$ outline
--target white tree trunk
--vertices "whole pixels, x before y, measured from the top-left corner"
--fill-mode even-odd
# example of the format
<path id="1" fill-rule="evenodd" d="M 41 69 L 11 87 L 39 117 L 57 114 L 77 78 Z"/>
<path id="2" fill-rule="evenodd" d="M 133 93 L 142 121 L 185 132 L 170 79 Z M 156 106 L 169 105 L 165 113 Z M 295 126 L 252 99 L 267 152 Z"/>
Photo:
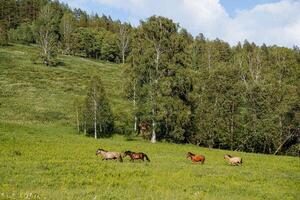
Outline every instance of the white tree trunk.
<path id="1" fill-rule="evenodd" d="M 122 64 L 126 63 L 125 62 L 125 49 L 123 49 L 122 52 Z"/>
<path id="2" fill-rule="evenodd" d="M 128 30 L 127 30 L 125 25 L 123 25 L 120 27 L 119 34 L 119 41 L 118 45 L 120 52 L 121 50 L 122 56 L 122 62 L 124 65 L 125 61 L 125 54 L 128 48 L 129 42 L 129 34 Z"/>
<path id="3" fill-rule="evenodd" d="M 94 87 L 94 136 L 96 140 L 97 138 L 97 107 L 96 94 L 96 90 Z"/>
<path id="4" fill-rule="evenodd" d="M 84 135 L 87 135 L 86 124 L 86 119 L 84 122 Z"/>
<path id="5" fill-rule="evenodd" d="M 156 143 L 156 127 L 155 114 L 156 116 L 155 110 L 156 96 L 155 94 L 157 89 L 159 76 L 159 63 L 161 52 L 160 45 L 158 44 L 159 45 L 155 45 L 156 55 L 155 64 L 156 64 L 155 68 L 156 72 L 154 76 L 154 84 L 155 88 L 153 88 L 153 92 L 151 97 L 152 103 L 152 132 L 151 143 Z"/>
<path id="6" fill-rule="evenodd" d="M 134 132 L 137 132 L 137 123 L 136 108 L 136 86 L 134 83 L 134 93 L 133 97 L 134 95 L 133 99 L 134 113 Z"/>
<path id="7" fill-rule="evenodd" d="M 77 131 L 79 134 L 80 130 L 79 119 L 79 110 L 77 106 L 76 107 L 76 116 L 77 120 L 76 118 L 77 124 Z"/>
<path id="8" fill-rule="evenodd" d="M 151 143 L 156 143 L 156 130 L 155 132 L 156 127 L 156 123 L 154 118 L 155 114 L 155 110 L 153 108 L 152 111 L 152 115 L 153 113 L 152 122 L 152 132 Z"/>
<path id="9" fill-rule="evenodd" d="M 234 103 L 232 103 L 231 113 L 230 126 L 230 140 L 231 150 L 233 150 L 234 133 Z"/>

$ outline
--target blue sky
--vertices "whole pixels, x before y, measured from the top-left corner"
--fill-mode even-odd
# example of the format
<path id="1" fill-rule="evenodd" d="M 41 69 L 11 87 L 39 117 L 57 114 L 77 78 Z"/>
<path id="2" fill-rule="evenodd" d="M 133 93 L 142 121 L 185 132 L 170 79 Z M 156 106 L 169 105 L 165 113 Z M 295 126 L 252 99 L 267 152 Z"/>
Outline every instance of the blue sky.
<path id="1" fill-rule="evenodd" d="M 235 12 L 239 10 L 248 10 L 254 8 L 256 5 L 270 3 L 278 2 L 281 0 L 220 0 L 220 2 L 222 5 L 226 10 L 229 14 L 231 16 L 235 16 Z"/>
<path id="2" fill-rule="evenodd" d="M 291 47 L 294 45 L 300 46 L 300 0 L 61 0 L 73 8 L 80 8 L 90 13 L 95 13 L 109 15 L 114 19 L 129 22 L 134 25 L 138 25 L 140 20 L 144 20 L 151 15 L 161 15 L 172 19 L 194 35 L 202 33 L 207 37 L 211 39 L 219 38 L 228 42 L 233 45 L 240 41 L 248 40 L 260 44 L 265 43 L 268 45 L 277 45 Z"/>

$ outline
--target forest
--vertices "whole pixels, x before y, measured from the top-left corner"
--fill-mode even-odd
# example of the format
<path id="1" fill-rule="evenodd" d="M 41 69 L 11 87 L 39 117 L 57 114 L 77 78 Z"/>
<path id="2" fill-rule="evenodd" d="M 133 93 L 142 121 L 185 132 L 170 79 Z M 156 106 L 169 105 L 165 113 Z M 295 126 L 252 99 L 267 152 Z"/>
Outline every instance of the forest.
<path id="1" fill-rule="evenodd" d="M 292 48 L 276 46 L 258 45 L 246 40 L 233 46 L 218 38 L 212 40 L 205 37 L 205 33 L 200 33 L 195 37 L 173 20 L 159 16 L 153 16 L 141 21 L 136 27 L 104 15 L 90 14 L 80 9 L 72 9 L 67 5 L 58 1 L 44 0 L 0 0 L 0 47 L 17 43 L 39 46 L 41 53 L 31 58 L 33 63 L 42 63 L 47 67 L 59 67 L 64 64 L 56 57 L 61 54 L 76 56 L 122 64 L 124 80 L 122 91 L 123 98 L 132 102 L 132 116 L 128 119 L 120 119 L 126 122 L 123 133 L 135 135 L 144 130 L 141 135 L 152 142 L 161 141 L 180 143 L 189 143 L 206 147 L 272 154 L 284 154 L 300 156 L 300 49 L 296 45 Z M 107 136 L 119 129 L 114 123 L 114 116 L 100 77 L 91 78 L 86 97 L 83 101 L 74 101 L 78 131 L 96 138 Z"/>

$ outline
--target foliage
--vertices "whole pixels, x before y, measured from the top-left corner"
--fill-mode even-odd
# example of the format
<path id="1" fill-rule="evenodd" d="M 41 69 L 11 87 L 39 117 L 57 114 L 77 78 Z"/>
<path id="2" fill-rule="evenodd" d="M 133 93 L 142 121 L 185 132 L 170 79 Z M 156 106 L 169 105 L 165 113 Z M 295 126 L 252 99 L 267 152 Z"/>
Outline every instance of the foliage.
<path id="1" fill-rule="evenodd" d="M 33 33 L 31 25 L 29 24 L 23 23 L 25 24 L 22 24 L 15 29 L 11 29 L 8 34 L 9 36 L 9 41 L 12 42 L 24 44 L 31 44 L 35 42 Z"/>
<path id="2" fill-rule="evenodd" d="M 51 4 L 47 4 L 42 8 L 38 18 L 35 24 L 35 32 L 34 30 L 36 40 L 39 45 L 40 45 L 41 49 L 41 57 L 44 64 L 48 66 L 53 66 L 57 64 L 56 59 L 55 61 L 56 51 L 56 44 L 58 39 L 59 19 L 55 12 L 54 8 Z"/>
<path id="3" fill-rule="evenodd" d="M 93 76 L 89 86 L 85 104 L 85 109 L 83 110 L 84 120 L 84 124 L 88 134 L 90 135 L 94 133 L 96 138 L 106 136 L 112 133 L 114 129 L 114 118 L 108 101 L 105 92 L 103 84 L 100 77 Z"/>

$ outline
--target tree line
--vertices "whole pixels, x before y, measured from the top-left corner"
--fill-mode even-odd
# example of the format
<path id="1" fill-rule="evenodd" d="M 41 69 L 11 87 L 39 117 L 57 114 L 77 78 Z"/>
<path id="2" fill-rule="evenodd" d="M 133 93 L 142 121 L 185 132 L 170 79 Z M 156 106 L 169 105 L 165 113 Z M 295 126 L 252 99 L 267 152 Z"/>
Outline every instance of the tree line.
<path id="1" fill-rule="evenodd" d="M 297 46 L 290 48 L 263 45 L 259 46 L 246 40 L 233 46 L 219 39 L 209 40 L 201 33 L 194 37 L 186 30 L 170 19 L 163 17 L 153 16 L 141 22 L 137 27 L 133 27 L 129 24 L 113 20 L 107 16 L 90 15 L 79 9 L 72 10 L 68 6 L 57 1 L 37 0 L 12 0 L 6 1 L 0 0 L 0 44 L 4 45 L 10 42 L 17 42 L 26 44 L 37 43 L 41 48 L 40 58 L 44 64 L 49 66 L 57 64 L 56 53 L 88 57 L 118 63 L 124 63 L 124 97 L 132 102 L 133 116 L 129 119 L 131 132 L 138 132 L 140 124 L 146 124 L 146 135 L 153 143 L 159 140 L 180 143 L 191 143 L 212 148 L 216 148 L 278 154 L 283 153 L 294 155 L 299 155 L 300 151 L 300 102 L 300 50 Z M 97 136 L 97 132 L 104 134 L 113 131 L 113 118 L 109 106 L 108 99 L 97 97 L 96 90 L 101 94 L 106 94 L 97 81 L 101 78 L 93 78 L 83 111 L 78 116 L 78 130 Z"/>

